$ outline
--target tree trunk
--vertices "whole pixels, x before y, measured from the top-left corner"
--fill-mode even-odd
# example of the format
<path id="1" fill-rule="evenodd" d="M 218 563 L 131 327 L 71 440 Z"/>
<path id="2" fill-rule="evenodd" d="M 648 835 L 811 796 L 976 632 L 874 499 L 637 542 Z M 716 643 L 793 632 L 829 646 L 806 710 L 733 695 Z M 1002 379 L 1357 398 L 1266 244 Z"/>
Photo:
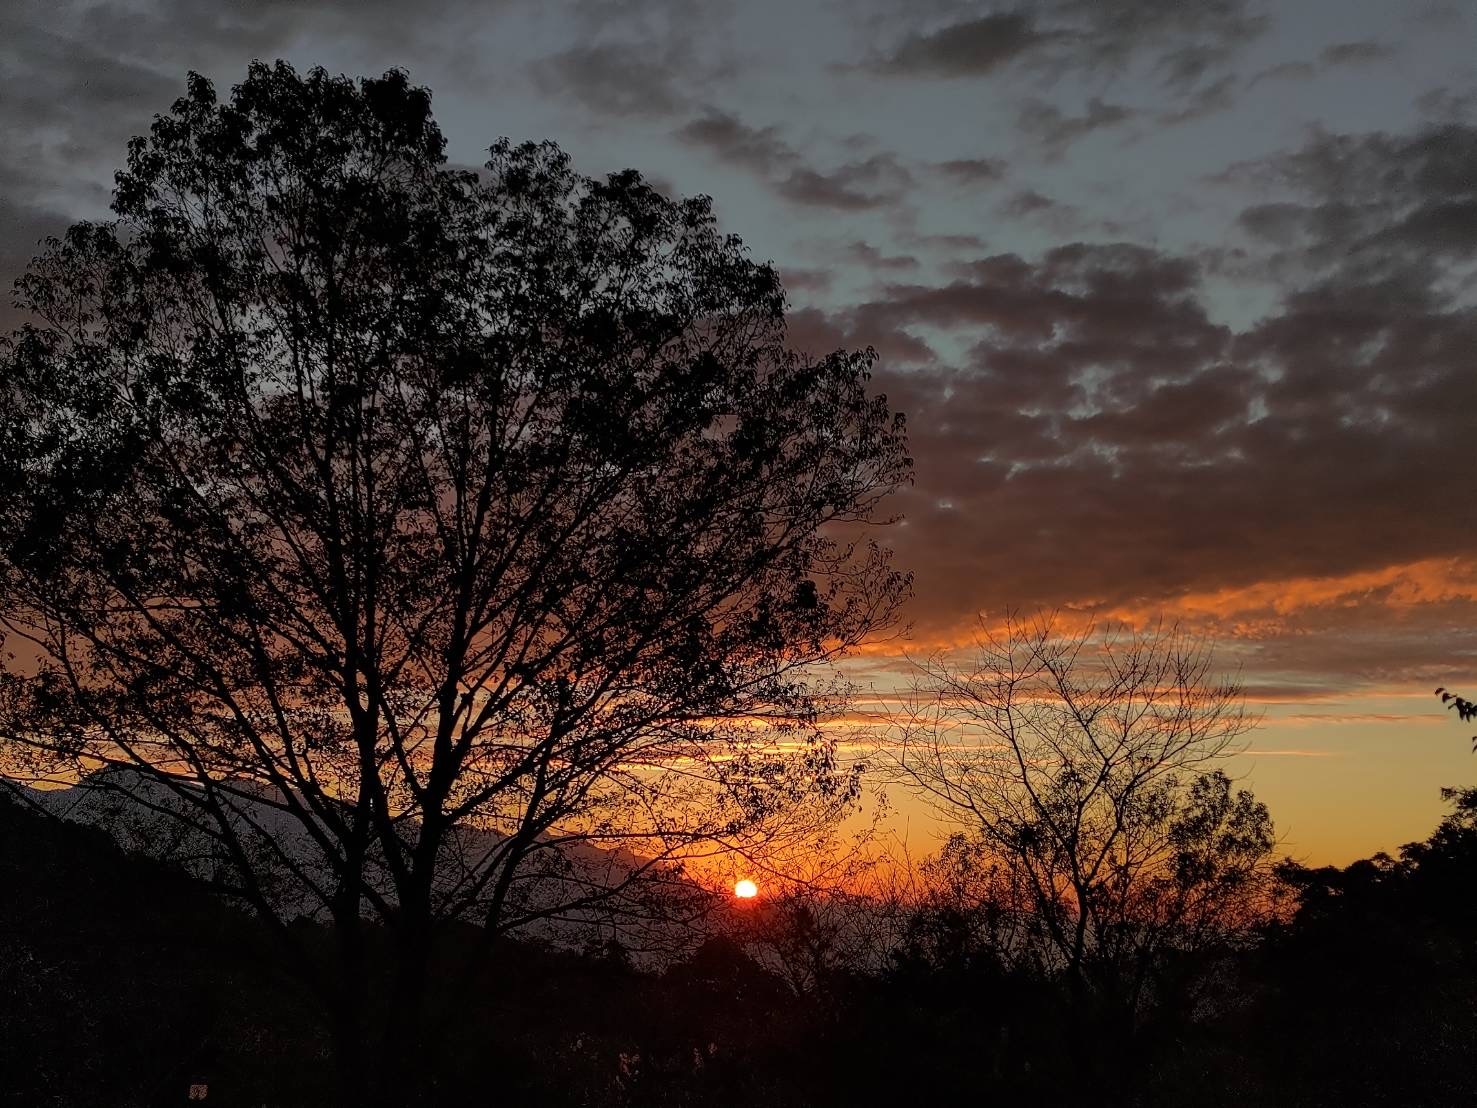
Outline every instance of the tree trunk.
<path id="1" fill-rule="evenodd" d="M 369 1103 L 370 1089 L 366 1016 L 366 969 L 362 934 L 356 924 L 346 928 L 341 925 L 339 929 L 339 980 L 333 1007 L 333 1045 L 339 1108 L 362 1108 Z"/>
<path id="2" fill-rule="evenodd" d="M 436 1103 L 433 1093 L 437 1062 L 435 1037 L 427 1033 L 427 1002 L 434 959 L 434 935 L 428 905 L 416 905 L 400 912 L 393 953 L 394 962 L 386 1008 L 383 1013 L 379 1045 L 379 1079 L 375 1103 L 387 1108 L 412 1108 L 416 1105 Z"/>

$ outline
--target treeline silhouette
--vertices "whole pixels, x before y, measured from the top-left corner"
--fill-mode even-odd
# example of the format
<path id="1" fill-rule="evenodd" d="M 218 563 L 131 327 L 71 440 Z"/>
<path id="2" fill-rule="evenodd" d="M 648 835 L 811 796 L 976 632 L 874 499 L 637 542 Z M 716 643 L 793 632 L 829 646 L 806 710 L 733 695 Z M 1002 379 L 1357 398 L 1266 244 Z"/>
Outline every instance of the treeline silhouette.
<path id="1" fill-rule="evenodd" d="M 834 963 L 814 980 L 786 980 L 742 927 L 711 936 L 664 968 L 637 968 L 616 942 L 580 952 L 503 939 L 485 966 L 487 987 L 451 993 L 433 973 L 433 1002 L 460 1003 L 434 1068 L 420 1074 L 428 1102 L 572 1105 L 830 1105 L 1031 1101 L 1163 1105 L 1459 1105 L 1477 1096 L 1477 934 L 1477 789 L 1452 793 L 1453 811 L 1427 840 L 1341 868 L 1281 868 L 1290 911 L 1262 925 L 1246 948 L 1177 965 L 1178 978 L 1213 987 L 1158 992 L 1133 1028 L 1107 1012 L 1081 1011 L 1062 978 L 1008 964 L 961 912 L 936 900 L 918 908 L 875 964 Z M 205 1084 L 210 1105 L 320 1105 L 335 1095 L 331 1031 L 300 984 L 274 962 L 272 935 L 177 867 L 123 853 L 105 833 L 0 802 L 0 1026 L 7 1104 L 122 1105 L 185 1104 L 190 1084 Z M 300 922 L 307 943 L 331 960 L 334 941 L 326 926 Z M 479 939 L 466 927 L 441 935 L 443 957 Z M 1068 1050 L 1068 1027 L 1083 1020 L 1089 1051 Z M 388 972 L 394 959 L 371 943 L 376 972 Z M 790 912 L 778 922 L 803 932 L 808 913 Z"/>

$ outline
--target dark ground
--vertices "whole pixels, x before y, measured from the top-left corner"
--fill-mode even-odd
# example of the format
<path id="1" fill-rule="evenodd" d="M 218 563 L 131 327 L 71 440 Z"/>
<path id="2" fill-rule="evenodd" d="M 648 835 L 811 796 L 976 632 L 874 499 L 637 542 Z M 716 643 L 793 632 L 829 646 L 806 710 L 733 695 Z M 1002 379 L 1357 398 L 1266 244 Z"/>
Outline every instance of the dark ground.
<path id="1" fill-rule="evenodd" d="M 1477 801 L 1459 809 L 1427 842 L 1341 870 L 1295 871 L 1300 912 L 1236 958 L 1184 969 L 1212 983 L 1193 1004 L 1166 997 L 1133 1029 L 1071 1009 L 1056 984 L 1004 972 L 986 951 L 934 943 L 896 951 L 885 974 L 833 974 L 811 995 L 797 996 L 732 943 L 715 939 L 663 973 L 639 972 L 614 949 L 582 955 L 511 943 L 494 951 L 474 1009 L 453 1022 L 440 1057 L 427 1067 L 428 1104 L 797 1106 L 1079 1102 L 1227 1106 L 1471 1105 L 1477 1094 Z M 286 973 L 273 941 L 253 920 L 167 866 L 123 855 L 105 834 L 0 804 L 0 1101 L 25 1106 L 184 1104 L 190 1083 L 208 1083 L 209 1105 L 321 1105 L 333 1102 L 333 1058 L 311 994 Z M 302 938 L 328 952 L 331 935 L 304 923 Z M 453 952 L 474 936 L 447 934 Z"/>

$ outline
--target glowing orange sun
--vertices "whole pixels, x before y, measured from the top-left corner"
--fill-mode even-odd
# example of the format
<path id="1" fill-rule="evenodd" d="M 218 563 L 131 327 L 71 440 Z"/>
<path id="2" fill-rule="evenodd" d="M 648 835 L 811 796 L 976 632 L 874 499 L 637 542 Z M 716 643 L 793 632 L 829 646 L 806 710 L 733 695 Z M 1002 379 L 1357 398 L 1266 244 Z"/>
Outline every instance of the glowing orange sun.
<path id="1" fill-rule="evenodd" d="M 743 879 L 736 882 L 734 889 L 734 895 L 739 898 L 743 899 L 747 899 L 756 897 L 758 893 L 758 886 L 751 880 L 747 879 Z"/>

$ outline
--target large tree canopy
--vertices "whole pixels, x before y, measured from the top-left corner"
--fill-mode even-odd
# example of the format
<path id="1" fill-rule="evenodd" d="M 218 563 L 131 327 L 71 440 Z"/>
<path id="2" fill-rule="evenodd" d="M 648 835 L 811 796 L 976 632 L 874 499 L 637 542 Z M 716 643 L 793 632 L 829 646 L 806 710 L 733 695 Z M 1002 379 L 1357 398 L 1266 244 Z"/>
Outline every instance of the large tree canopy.
<path id="1" fill-rule="evenodd" d="M 754 831 L 804 797 L 846 788 L 818 727 L 828 687 L 816 670 L 889 621 L 907 584 L 860 528 L 909 469 L 900 419 L 867 390 L 870 351 L 803 358 L 785 347 L 784 296 L 775 273 L 718 230 L 707 199 L 669 200 L 631 171 L 589 180 L 555 146 L 495 144 L 481 173 L 449 167 L 427 93 L 396 72 L 359 82 L 258 63 L 224 104 L 203 77 L 130 148 L 109 223 L 80 224 L 46 250 L 16 287 L 32 323 L 2 347 L 0 577 L 13 656 L 1 704 L 9 774 L 134 782 L 136 797 L 205 838 L 214 874 L 270 916 L 317 904 L 345 930 L 376 911 L 420 944 L 431 920 L 457 914 L 498 929 L 598 900 L 623 881 L 574 873 L 569 840 L 634 848 L 600 853 L 634 871 L 684 843 Z M 565 880 L 552 885 L 539 856 L 556 858 Z"/>

